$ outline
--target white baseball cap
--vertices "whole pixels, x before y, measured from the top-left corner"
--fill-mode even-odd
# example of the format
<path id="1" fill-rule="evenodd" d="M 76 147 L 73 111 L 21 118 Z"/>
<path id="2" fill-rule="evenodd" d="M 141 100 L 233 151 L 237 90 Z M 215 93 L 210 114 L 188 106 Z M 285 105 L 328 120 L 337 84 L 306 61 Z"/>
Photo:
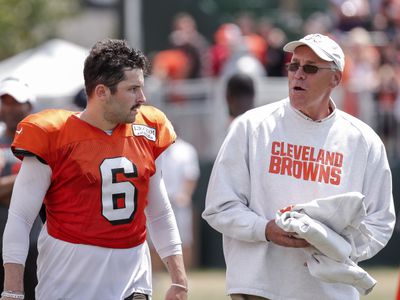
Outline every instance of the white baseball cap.
<path id="1" fill-rule="evenodd" d="M 32 104 L 36 102 L 36 97 L 27 84 L 23 83 L 23 82 L 16 78 L 6 78 L 0 82 L 0 97 L 7 94 L 13 97 L 17 102 L 22 103 L 26 103 L 28 102 Z"/>
<path id="2" fill-rule="evenodd" d="M 289 52 L 293 52 L 298 46 L 305 45 L 309 47 L 322 59 L 326 61 L 333 61 L 340 71 L 344 70 L 345 61 L 345 57 L 343 51 L 339 45 L 333 40 L 327 36 L 317 33 L 315 34 L 310 34 L 297 41 L 293 41 L 286 44 L 283 48 L 284 51 Z"/>

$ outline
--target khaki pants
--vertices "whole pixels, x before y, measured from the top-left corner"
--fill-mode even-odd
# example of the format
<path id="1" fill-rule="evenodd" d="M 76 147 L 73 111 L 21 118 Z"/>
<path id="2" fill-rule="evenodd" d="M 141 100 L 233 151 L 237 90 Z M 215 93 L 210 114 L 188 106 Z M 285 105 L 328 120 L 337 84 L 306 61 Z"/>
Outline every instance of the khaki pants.
<path id="1" fill-rule="evenodd" d="M 252 295 L 236 294 L 231 294 L 230 296 L 232 300 L 270 300 L 267 298 L 265 298 L 257 296 Z"/>

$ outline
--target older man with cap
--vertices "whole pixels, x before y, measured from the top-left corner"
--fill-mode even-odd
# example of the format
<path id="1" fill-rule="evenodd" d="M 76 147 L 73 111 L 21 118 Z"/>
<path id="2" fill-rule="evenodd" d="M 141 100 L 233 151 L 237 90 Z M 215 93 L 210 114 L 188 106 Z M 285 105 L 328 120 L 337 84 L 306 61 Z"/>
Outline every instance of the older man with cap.
<path id="1" fill-rule="evenodd" d="M 323 276 L 324 270 L 318 274 L 308 264 L 310 257 L 310 253 L 317 253 L 313 239 L 283 229 L 276 220 L 284 212 L 296 205 L 311 206 L 325 200 L 332 204 L 332 213 L 321 211 L 323 206 L 312 209 L 319 215 L 324 215 L 326 221 L 345 212 L 341 203 L 355 200 L 348 195 L 358 194 L 364 211 L 348 224 L 357 224 L 357 228 L 349 228 L 336 234 L 338 238 L 350 244 L 349 252 L 338 261 L 332 260 L 333 264 L 349 263 L 346 272 L 357 266 L 358 262 L 372 257 L 386 245 L 392 234 L 395 220 L 392 192 L 391 174 L 383 143 L 374 131 L 367 125 L 337 108 L 331 96 L 332 91 L 340 84 L 345 63 L 344 53 L 339 45 L 329 37 L 319 34 L 310 34 L 302 39 L 286 44 L 284 50 L 293 54 L 290 62 L 287 66 L 289 97 L 271 104 L 253 109 L 235 119 L 216 159 L 209 182 L 203 218 L 215 229 L 223 234 L 223 244 L 227 270 L 226 290 L 232 299 L 338 299 L 359 299 L 359 292 L 353 283 L 359 279 L 352 273 L 343 281 L 340 276 Z M 306 216 L 298 232 L 310 229 Z M 323 230 L 318 233 L 323 237 Z"/>
<path id="2" fill-rule="evenodd" d="M 27 84 L 16 78 L 6 78 L 0 82 L 0 97 L 1 101 L 0 112 L 0 120 L 4 123 L 0 132 L 0 154 L 4 163 L 3 167 L 0 171 L 0 222 L 1 246 L 2 244 L 2 237 L 7 219 L 8 211 L 13 185 L 20 166 L 20 162 L 12 153 L 10 147 L 15 134 L 20 134 L 16 130 L 19 122 L 31 112 L 36 101 L 36 97 Z M 36 272 L 36 259 L 37 253 L 36 246 L 36 242 L 41 226 L 41 222 L 37 219 L 33 227 L 30 238 L 31 240 L 31 245 L 26 265 L 25 289 L 26 293 L 25 299 L 34 299 L 34 289 L 37 283 Z M 0 278 L 0 290 L 3 290 L 3 266 L 1 263 Z"/>

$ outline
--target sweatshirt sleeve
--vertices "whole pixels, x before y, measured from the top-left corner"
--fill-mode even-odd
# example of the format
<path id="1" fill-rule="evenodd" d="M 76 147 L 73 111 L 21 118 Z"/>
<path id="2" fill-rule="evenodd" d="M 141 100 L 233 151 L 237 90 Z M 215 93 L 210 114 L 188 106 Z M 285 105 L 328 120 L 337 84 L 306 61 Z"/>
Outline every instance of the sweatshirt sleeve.
<path id="1" fill-rule="evenodd" d="M 255 242 L 266 241 L 265 233 L 266 219 L 258 215 L 249 208 L 250 190 L 249 147 L 249 129 L 243 121 L 235 120 L 231 127 L 214 163 L 213 169 L 211 174 L 207 191 L 205 207 L 202 217 L 216 230 L 227 236 L 248 242 Z"/>
<path id="2" fill-rule="evenodd" d="M 392 177 L 384 146 L 380 141 L 371 146 L 365 173 L 363 191 L 365 198 L 366 217 L 361 223 L 359 233 L 352 236 L 353 249 L 352 259 L 357 262 L 370 258 L 379 252 L 387 243 L 392 235 L 395 223 L 395 215 L 392 191 Z"/>

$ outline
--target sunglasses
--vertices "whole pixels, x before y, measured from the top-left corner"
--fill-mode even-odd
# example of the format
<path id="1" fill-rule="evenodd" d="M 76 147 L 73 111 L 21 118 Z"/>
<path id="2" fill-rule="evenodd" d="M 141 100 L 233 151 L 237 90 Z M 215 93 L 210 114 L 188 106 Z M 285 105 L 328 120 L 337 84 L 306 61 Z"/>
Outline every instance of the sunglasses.
<path id="1" fill-rule="evenodd" d="M 286 66 L 287 70 L 291 72 L 295 72 L 301 67 L 306 74 L 313 74 L 317 73 L 320 69 L 324 69 L 335 70 L 335 68 L 333 67 L 319 67 L 314 65 L 306 64 L 302 66 L 298 63 L 288 63 Z"/>

